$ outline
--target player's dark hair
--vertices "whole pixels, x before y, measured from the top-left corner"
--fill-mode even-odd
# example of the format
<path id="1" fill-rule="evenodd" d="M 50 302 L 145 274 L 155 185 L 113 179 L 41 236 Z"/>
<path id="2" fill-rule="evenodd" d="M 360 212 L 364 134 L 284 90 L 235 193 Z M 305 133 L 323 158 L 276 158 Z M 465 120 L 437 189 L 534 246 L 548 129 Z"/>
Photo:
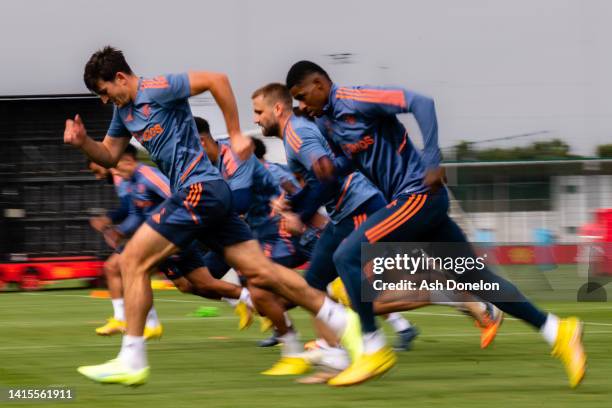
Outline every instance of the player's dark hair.
<path id="1" fill-rule="evenodd" d="M 267 151 L 266 147 L 264 143 L 261 139 L 253 137 L 251 137 L 252 140 L 254 144 L 254 152 L 255 156 L 259 159 L 262 159 L 265 155 Z"/>
<path id="2" fill-rule="evenodd" d="M 130 67 L 126 61 L 122 51 L 110 46 L 107 46 L 95 52 L 90 58 L 85 66 L 84 75 L 84 80 L 85 84 L 90 91 L 97 93 L 97 84 L 99 80 L 106 81 L 113 81 L 118 72 L 122 72 L 126 74 L 132 75 L 133 73 Z"/>
<path id="3" fill-rule="evenodd" d="M 273 103 L 280 102 L 290 109 L 292 106 L 292 97 L 287 87 L 280 83 L 270 83 L 254 91 L 251 97 L 252 99 L 256 98 L 261 95 L 264 99 Z"/>
<path id="4" fill-rule="evenodd" d="M 138 152 L 136 147 L 134 145 L 130 144 L 128 144 L 123 153 L 121 154 L 130 156 L 135 160 L 137 160 L 137 156 Z"/>
<path id="5" fill-rule="evenodd" d="M 324 77 L 331 82 L 331 79 L 327 73 L 322 67 L 315 63 L 310 61 L 303 60 L 294 64 L 290 69 L 287 74 L 286 81 L 286 85 L 288 89 L 290 89 L 297 85 L 301 84 L 304 79 L 310 75 L 316 73 L 320 74 Z"/>
<path id="6" fill-rule="evenodd" d="M 194 117 L 194 121 L 195 121 L 198 133 L 203 133 L 210 134 L 210 127 L 208 121 L 201 117 Z"/>

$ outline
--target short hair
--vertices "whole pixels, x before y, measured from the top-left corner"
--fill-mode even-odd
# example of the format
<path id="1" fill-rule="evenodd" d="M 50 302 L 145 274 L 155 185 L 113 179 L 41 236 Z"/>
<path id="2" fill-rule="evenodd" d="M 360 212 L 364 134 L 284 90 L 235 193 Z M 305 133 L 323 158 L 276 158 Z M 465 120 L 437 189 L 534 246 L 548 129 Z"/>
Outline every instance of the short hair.
<path id="1" fill-rule="evenodd" d="M 208 121 L 201 117 L 194 117 L 194 121 L 195 121 L 198 133 L 203 133 L 210 134 L 210 127 Z"/>
<path id="2" fill-rule="evenodd" d="M 137 156 L 138 152 L 136 147 L 134 145 L 130 144 L 128 144 L 122 154 L 123 155 L 127 155 L 131 157 L 135 160 L 137 160 Z"/>
<path id="3" fill-rule="evenodd" d="M 290 89 L 297 85 L 301 84 L 304 79 L 310 75 L 317 73 L 322 75 L 331 82 L 331 79 L 327 73 L 322 67 L 315 63 L 310 61 L 303 60 L 294 64 L 289 70 L 287 74 L 286 81 L 286 85 L 288 89 Z"/>
<path id="4" fill-rule="evenodd" d="M 85 66 L 84 75 L 84 80 L 85 84 L 89 90 L 95 93 L 98 91 L 97 84 L 99 80 L 106 81 L 112 81 L 118 72 L 122 72 L 128 74 L 134 74 L 126 61 L 123 52 L 111 46 L 107 46 L 95 52 L 90 58 Z"/>
<path id="5" fill-rule="evenodd" d="M 261 139 L 255 137 L 251 137 L 252 140 L 254 144 L 254 153 L 257 158 L 260 159 L 264 158 L 265 154 L 267 153 L 267 149 L 264 143 Z"/>
<path id="6" fill-rule="evenodd" d="M 286 107 L 291 108 L 292 106 L 292 97 L 290 93 L 288 88 L 284 85 L 280 83 L 269 83 L 253 92 L 251 98 L 254 99 L 259 96 L 263 96 L 263 98 L 274 103 L 279 102 L 283 103 Z"/>

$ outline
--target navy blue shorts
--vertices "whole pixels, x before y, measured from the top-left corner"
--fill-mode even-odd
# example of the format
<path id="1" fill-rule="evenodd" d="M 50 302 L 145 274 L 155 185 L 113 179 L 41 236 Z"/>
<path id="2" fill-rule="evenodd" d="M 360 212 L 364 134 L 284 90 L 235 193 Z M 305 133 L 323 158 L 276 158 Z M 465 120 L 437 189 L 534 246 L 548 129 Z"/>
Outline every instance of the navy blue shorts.
<path id="1" fill-rule="evenodd" d="M 159 265 L 159 269 L 165 274 L 167 278 L 173 280 L 182 277 L 199 268 L 206 266 L 204 251 L 200 248 L 194 241 L 190 247 L 177 253 L 168 258 Z"/>
<path id="2" fill-rule="evenodd" d="M 224 247 L 253 239 L 253 235 L 247 225 L 233 210 L 231 190 L 225 181 L 221 180 L 208 181 L 196 183 L 179 190 L 161 204 L 155 212 L 146 221 L 148 225 L 174 244 L 181 248 L 188 248 L 192 241 L 197 239 L 212 250 L 221 253 Z"/>
<path id="3" fill-rule="evenodd" d="M 222 255 L 211 250 L 210 252 L 206 253 L 203 261 L 205 265 L 209 270 L 211 275 L 216 279 L 220 279 L 228 272 L 231 267 L 226 263 Z M 307 262 L 309 258 L 301 251 L 293 254 L 274 257 L 269 258 L 274 262 L 289 268 L 295 268 Z"/>

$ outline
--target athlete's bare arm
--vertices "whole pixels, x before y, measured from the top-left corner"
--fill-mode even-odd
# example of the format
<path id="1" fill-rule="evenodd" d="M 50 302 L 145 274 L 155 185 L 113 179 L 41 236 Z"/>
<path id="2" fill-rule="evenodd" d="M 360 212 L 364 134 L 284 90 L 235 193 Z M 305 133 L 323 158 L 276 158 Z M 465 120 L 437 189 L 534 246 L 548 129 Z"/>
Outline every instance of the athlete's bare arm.
<path id="1" fill-rule="evenodd" d="M 241 134 L 238 111 L 235 98 L 227 75 L 220 73 L 204 71 L 193 71 L 188 73 L 190 84 L 190 92 L 192 96 L 208 91 L 210 91 L 216 102 L 222 111 L 233 150 L 242 160 L 246 160 L 251 154 L 253 150 L 251 139 Z"/>
<path id="2" fill-rule="evenodd" d="M 106 135 L 102 142 L 98 142 L 87 135 L 86 129 L 78 113 L 74 119 L 67 119 L 65 124 L 64 143 L 69 144 L 83 151 L 91 160 L 104 167 L 110 168 L 115 166 L 129 142 L 130 138 L 124 137 L 117 138 Z"/>

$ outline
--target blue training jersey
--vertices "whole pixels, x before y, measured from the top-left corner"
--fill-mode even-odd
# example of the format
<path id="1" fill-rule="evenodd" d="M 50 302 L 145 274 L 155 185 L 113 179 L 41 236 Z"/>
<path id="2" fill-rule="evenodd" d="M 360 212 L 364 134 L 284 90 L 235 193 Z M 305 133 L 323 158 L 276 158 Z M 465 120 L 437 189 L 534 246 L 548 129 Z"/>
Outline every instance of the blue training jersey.
<path id="1" fill-rule="evenodd" d="M 288 166 L 278 163 L 266 161 L 263 164 L 266 169 L 270 172 L 276 183 L 282 188 L 285 183 L 289 183 L 293 186 L 296 191 L 300 191 L 301 187 L 294 175 L 291 171 Z"/>
<path id="2" fill-rule="evenodd" d="M 308 185 L 319 183 L 312 169 L 313 163 L 323 156 L 328 156 L 332 161 L 335 156 L 327 141 L 315 123 L 304 118 L 292 115 L 283 129 L 283 140 L 289 168 L 295 173 L 300 174 Z M 340 180 L 341 188 L 337 195 L 325 205 L 332 222 L 337 223 L 353 213 L 359 206 L 372 197 L 380 193 L 360 172 L 354 172 Z"/>
<path id="3" fill-rule="evenodd" d="M 324 109 L 324 115 L 316 120 L 320 129 L 327 132 L 327 136 L 331 138 L 353 162 L 357 168 L 381 190 L 389 202 L 399 195 L 424 192 L 428 189 L 423 182 L 426 169 L 438 167 L 441 159 L 437 138 L 437 123 L 433 99 L 400 88 L 366 87 L 339 87 L 333 83 L 327 104 Z M 424 152 L 419 152 L 412 143 L 405 128 L 397 118 L 396 114 L 408 112 L 413 114 L 420 128 L 424 141 Z"/>
<path id="4" fill-rule="evenodd" d="M 107 211 L 107 216 L 113 224 L 118 224 L 131 214 L 134 210 L 131 201 L 129 197 L 129 189 L 130 183 L 118 176 L 113 176 L 112 178 L 115 191 L 118 197 L 120 202 L 120 206 L 115 209 Z"/>
<path id="5" fill-rule="evenodd" d="M 229 139 L 221 139 L 216 141 L 219 147 L 219 156 L 217 166 L 233 193 L 234 205 L 240 211 L 251 228 L 256 228 L 270 220 L 270 199 L 280 194 L 280 187 L 272 175 L 253 154 L 243 162 L 231 149 Z"/>
<path id="6" fill-rule="evenodd" d="M 161 203 L 171 196 L 171 193 L 168 180 L 158 169 L 139 163 L 129 182 L 128 195 L 135 210 L 119 225 L 117 229 L 125 235 L 131 235 L 155 210 Z"/>
<path id="7" fill-rule="evenodd" d="M 160 170 L 169 179 L 171 190 L 176 191 L 194 183 L 220 179 L 218 172 L 211 164 L 204 152 L 200 142 L 197 130 L 188 101 L 190 90 L 188 75 L 184 73 L 161 76 L 150 79 L 140 78 L 138 85 L 138 92 L 134 101 L 122 107 L 115 107 L 112 120 L 107 134 L 112 137 L 134 137 L 145 147 Z"/>
<path id="8" fill-rule="evenodd" d="M 262 245 L 266 256 L 277 259 L 293 255 L 296 251 L 294 243 L 289 233 L 285 230 L 280 216 L 271 214 L 270 200 L 281 193 L 280 187 L 272 175 L 253 154 L 243 162 L 232 150 L 228 139 L 221 139 L 216 142 L 219 147 L 219 155 L 217 165 L 220 171 L 233 193 L 234 207 L 240 209 L 240 213 L 245 216 L 245 221 L 253 231 L 256 237 Z"/>

